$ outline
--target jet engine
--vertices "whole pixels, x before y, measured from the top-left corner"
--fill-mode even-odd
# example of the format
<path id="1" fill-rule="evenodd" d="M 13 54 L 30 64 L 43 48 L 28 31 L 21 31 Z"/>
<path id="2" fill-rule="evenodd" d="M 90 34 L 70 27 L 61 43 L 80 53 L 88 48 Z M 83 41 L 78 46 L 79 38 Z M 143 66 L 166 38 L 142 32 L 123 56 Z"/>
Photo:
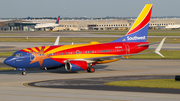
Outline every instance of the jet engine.
<path id="1" fill-rule="evenodd" d="M 88 66 L 87 62 L 85 61 L 75 60 L 71 60 L 73 61 L 67 61 L 69 62 L 65 63 L 65 67 L 66 71 L 74 71 L 87 70 Z"/>

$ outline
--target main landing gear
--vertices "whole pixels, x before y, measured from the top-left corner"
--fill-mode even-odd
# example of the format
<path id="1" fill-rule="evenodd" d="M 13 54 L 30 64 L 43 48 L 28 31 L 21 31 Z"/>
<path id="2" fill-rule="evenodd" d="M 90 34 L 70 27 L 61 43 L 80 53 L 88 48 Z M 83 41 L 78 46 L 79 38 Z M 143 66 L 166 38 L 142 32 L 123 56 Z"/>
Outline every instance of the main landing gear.
<path id="1" fill-rule="evenodd" d="M 26 75 L 27 74 L 25 70 L 24 72 L 23 70 L 22 75 Z"/>
<path id="2" fill-rule="evenodd" d="M 96 72 L 95 71 L 95 68 L 93 67 L 88 67 L 87 70 L 87 72 L 92 73 Z"/>

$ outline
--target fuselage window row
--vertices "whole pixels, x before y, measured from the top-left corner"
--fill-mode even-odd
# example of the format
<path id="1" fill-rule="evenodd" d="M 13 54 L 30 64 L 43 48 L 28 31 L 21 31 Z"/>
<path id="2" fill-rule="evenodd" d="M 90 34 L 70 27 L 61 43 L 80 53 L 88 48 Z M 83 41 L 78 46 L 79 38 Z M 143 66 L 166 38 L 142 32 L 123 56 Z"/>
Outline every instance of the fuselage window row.
<path id="1" fill-rule="evenodd" d="M 90 51 L 86 51 L 72 52 L 66 52 L 66 55 L 71 54 L 83 54 L 96 53 L 102 53 L 115 52 L 119 52 L 124 50 L 122 49 L 114 49 L 116 50 L 112 49 L 114 50 L 100 50 Z M 63 53 L 48 53 L 46 54 L 37 54 L 37 56 L 46 56 L 59 55 L 63 55 Z M 12 55 L 15 56 L 17 55 Z"/>

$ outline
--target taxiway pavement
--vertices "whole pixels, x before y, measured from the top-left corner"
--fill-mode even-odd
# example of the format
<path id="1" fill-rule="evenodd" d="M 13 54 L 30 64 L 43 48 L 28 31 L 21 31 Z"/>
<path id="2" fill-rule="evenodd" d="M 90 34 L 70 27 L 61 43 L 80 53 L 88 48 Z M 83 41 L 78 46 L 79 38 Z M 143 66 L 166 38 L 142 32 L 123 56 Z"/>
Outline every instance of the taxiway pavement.
<path id="1" fill-rule="evenodd" d="M 70 73 L 66 72 L 63 68 L 61 69 L 46 71 L 39 70 L 37 71 L 32 70 L 27 72 L 28 73 L 26 76 L 22 76 L 20 71 L 1 71 L 0 74 L 0 99 L 3 101 L 17 101 L 21 100 L 32 101 L 32 100 L 37 101 L 35 100 L 42 101 L 47 101 L 51 100 L 55 101 L 64 100 L 69 101 L 67 100 L 80 101 L 100 101 L 98 100 L 110 101 L 114 100 L 121 101 L 153 101 L 151 100 L 158 101 L 179 101 L 180 99 L 180 98 L 179 94 L 174 94 L 152 93 L 137 92 L 125 91 L 110 91 L 98 90 L 76 89 L 66 89 L 62 88 L 58 89 L 54 88 L 44 88 L 24 86 L 23 84 L 26 83 L 41 81 L 52 80 L 59 80 L 76 79 L 101 78 L 105 77 L 124 76 L 145 76 L 143 75 L 150 76 L 155 75 L 164 76 L 168 75 L 169 76 L 179 75 L 180 73 L 180 66 L 179 68 L 180 63 L 179 60 L 130 60 L 126 59 L 128 60 L 122 60 L 115 62 L 106 64 L 98 65 L 96 68 L 96 72 L 94 73 L 87 73 L 86 71 L 82 71 L 77 73 Z"/>
<path id="2" fill-rule="evenodd" d="M 159 76 L 168 76 L 172 77 L 176 75 L 180 75 L 180 60 L 163 60 L 165 59 L 159 60 L 130 60 L 122 60 L 106 64 L 97 65 L 95 73 L 88 73 L 85 71 L 77 72 L 70 72 L 72 73 L 67 72 L 62 68 L 55 70 L 44 71 L 42 70 L 31 70 L 27 72 L 29 74 L 22 76 L 20 71 L 0 71 L 0 100 L 5 101 L 18 101 L 22 100 L 31 101 L 59 101 L 63 100 L 68 101 L 112 101 L 112 100 L 119 101 L 173 101 L 179 101 L 180 99 L 179 94 L 174 94 L 152 93 L 137 92 L 127 91 L 110 91 L 98 90 L 76 89 L 66 89 L 62 88 L 58 89 L 54 88 L 45 88 L 25 86 L 22 84 L 41 81 L 54 80 L 59 80 L 63 81 L 72 79 L 76 81 L 76 79 L 83 79 L 85 80 L 89 78 L 94 78 L 92 79 L 101 78 L 111 77 L 124 76 L 138 76 L 140 77 L 145 75 L 148 76 L 156 75 Z M 0 42 L 0 47 L 1 45 L 0 51 L 14 51 L 25 48 L 30 47 L 45 45 L 52 45 L 53 43 L 31 43 L 25 42 L 27 43 L 9 42 Z M 173 48 L 179 50 L 180 46 L 179 44 L 164 44 L 163 49 L 171 49 Z M 40 36 L 50 36 L 55 37 L 59 35 L 59 32 L 53 34 L 49 33 L 39 32 Z M 83 34 L 87 34 L 87 37 L 93 36 L 90 34 L 89 36 L 87 32 L 79 34 L 79 32 L 68 35 L 62 32 L 61 34 L 67 36 L 72 37 Z M 33 32 L 24 33 L 22 31 L 23 36 L 29 36 L 30 33 L 37 38 L 37 34 Z M 5 66 L 2 62 L 6 58 L 0 58 L 0 67 Z M 149 48 L 154 48 L 157 46 L 153 46 Z M 20 34 L 18 32 L 13 34 Z M 64 43 L 67 44 L 72 44 L 70 43 Z M 114 35 L 113 37 L 118 37 Z M 64 44 L 63 42 L 59 44 Z M 12 34 L 11 32 L 7 33 Z M 93 35 L 96 37 L 98 36 Z M 101 36 L 103 35 L 98 35 Z"/>

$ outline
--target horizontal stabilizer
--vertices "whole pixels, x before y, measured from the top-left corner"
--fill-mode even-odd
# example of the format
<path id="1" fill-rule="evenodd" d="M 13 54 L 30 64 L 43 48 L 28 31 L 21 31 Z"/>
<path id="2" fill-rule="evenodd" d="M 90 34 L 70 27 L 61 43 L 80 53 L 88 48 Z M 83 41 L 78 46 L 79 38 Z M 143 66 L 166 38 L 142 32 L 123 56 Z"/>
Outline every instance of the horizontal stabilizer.
<path id="1" fill-rule="evenodd" d="M 154 42 L 152 43 L 146 44 L 142 44 L 138 45 L 138 47 L 150 45 L 155 44 L 161 43 L 159 42 Z M 177 39 L 171 39 L 173 40 L 168 40 L 164 41 L 164 42 L 176 40 Z"/>

